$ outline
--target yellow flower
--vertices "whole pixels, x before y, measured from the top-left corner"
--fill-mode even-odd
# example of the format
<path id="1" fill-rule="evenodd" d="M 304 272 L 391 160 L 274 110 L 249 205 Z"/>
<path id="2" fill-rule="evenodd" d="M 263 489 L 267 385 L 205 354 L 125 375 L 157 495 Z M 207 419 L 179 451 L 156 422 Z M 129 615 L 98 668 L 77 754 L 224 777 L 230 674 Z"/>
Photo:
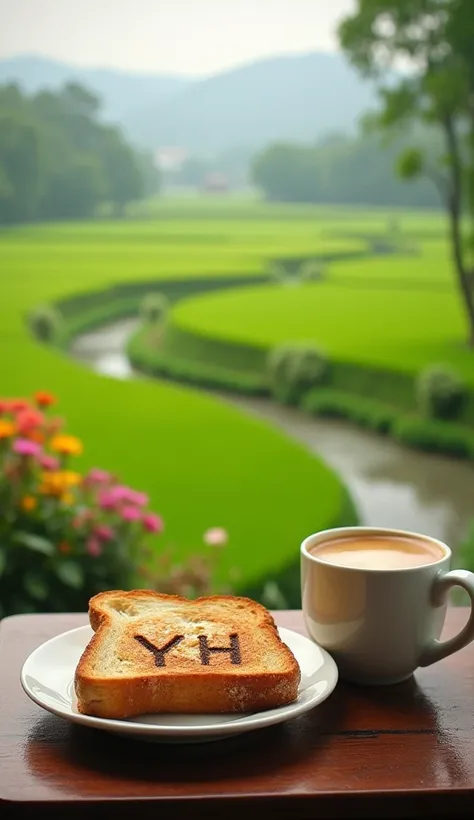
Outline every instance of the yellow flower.
<path id="1" fill-rule="evenodd" d="M 80 455 L 83 450 L 82 442 L 77 438 L 73 436 L 62 434 L 60 434 L 53 437 L 50 443 L 51 449 L 64 455 Z"/>
<path id="2" fill-rule="evenodd" d="M 68 491 L 63 493 L 61 497 L 61 501 L 67 505 L 71 505 L 74 501 L 74 497 L 72 493 Z"/>
<path id="3" fill-rule="evenodd" d="M 0 419 L 0 439 L 5 438 L 12 437 L 15 433 L 15 426 L 12 422 L 8 420 L 4 420 Z"/>
<path id="4" fill-rule="evenodd" d="M 39 492 L 46 495 L 61 497 L 68 492 L 71 487 L 76 486 L 81 483 L 82 477 L 79 473 L 72 471 L 47 471 L 42 473 L 42 480 L 39 488 Z"/>
<path id="5" fill-rule="evenodd" d="M 34 496 L 28 495 L 21 500 L 20 505 L 23 510 L 29 512 L 35 509 L 37 505 L 37 500 Z"/>

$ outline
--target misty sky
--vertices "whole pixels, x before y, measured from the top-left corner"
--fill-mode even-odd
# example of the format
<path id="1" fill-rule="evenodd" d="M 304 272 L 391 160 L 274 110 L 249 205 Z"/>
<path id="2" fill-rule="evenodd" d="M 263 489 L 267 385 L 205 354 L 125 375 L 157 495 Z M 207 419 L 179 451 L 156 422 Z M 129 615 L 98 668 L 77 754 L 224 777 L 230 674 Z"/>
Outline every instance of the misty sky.
<path id="1" fill-rule="evenodd" d="M 353 8 L 353 0 L 0 0 L 0 58 L 23 53 L 41 54 L 79 65 L 106 66 L 138 71 L 198 75 L 206 75 L 268 55 L 319 50 L 329 51 L 337 48 L 334 30 L 338 19 Z"/>

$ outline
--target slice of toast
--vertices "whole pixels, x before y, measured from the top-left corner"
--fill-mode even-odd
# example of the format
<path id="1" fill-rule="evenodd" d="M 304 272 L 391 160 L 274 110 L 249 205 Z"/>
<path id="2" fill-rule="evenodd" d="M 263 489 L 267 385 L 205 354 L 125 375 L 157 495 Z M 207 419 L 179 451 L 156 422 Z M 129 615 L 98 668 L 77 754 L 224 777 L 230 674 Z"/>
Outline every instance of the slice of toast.
<path id="1" fill-rule="evenodd" d="M 142 590 L 104 592 L 93 597 L 89 603 L 89 619 L 95 633 L 80 659 L 75 676 L 75 688 L 78 709 L 81 713 L 106 718 L 121 719 L 148 713 L 224 713 L 262 711 L 293 702 L 297 697 L 300 678 L 300 669 L 291 651 L 281 640 L 272 616 L 262 605 L 244 597 L 216 596 L 194 600 Z"/>

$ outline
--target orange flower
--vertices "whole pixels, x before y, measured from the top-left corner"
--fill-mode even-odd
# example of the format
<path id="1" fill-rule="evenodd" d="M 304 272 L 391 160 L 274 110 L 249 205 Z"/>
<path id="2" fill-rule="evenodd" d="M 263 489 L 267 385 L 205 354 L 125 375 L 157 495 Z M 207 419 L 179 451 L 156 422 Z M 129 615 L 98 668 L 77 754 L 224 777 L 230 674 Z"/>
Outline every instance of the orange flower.
<path id="1" fill-rule="evenodd" d="M 56 403 L 56 397 L 52 394 L 48 392 L 44 391 L 39 391 L 35 393 L 35 400 L 39 407 L 48 407 Z"/>
<path id="2" fill-rule="evenodd" d="M 82 442 L 77 438 L 70 435 L 55 435 L 50 443 L 51 449 L 64 455 L 80 455 L 83 450 Z"/>
<path id="3" fill-rule="evenodd" d="M 69 543 L 65 541 L 58 543 L 58 549 L 61 553 L 65 554 L 69 554 L 70 553 L 72 549 Z"/>
<path id="4" fill-rule="evenodd" d="M 71 492 L 67 491 L 62 494 L 61 499 L 62 502 L 67 505 L 71 505 L 74 501 L 74 497 Z"/>
<path id="5" fill-rule="evenodd" d="M 41 430 L 36 429 L 32 430 L 23 432 L 24 437 L 30 440 L 40 444 L 44 444 L 46 438 L 44 434 Z"/>
<path id="6" fill-rule="evenodd" d="M 10 437 L 14 435 L 16 431 L 15 426 L 11 421 L 5 420 L 0 419 L 0 439 L 5 439 Z"/>
<path id="7" fill-rule="evenodd" d="M 34 496 L 28 495 L 21 500 L 20 505 L 23 510 L 29 512 L 35 509 L 37 505 L 37 500 Z"/>

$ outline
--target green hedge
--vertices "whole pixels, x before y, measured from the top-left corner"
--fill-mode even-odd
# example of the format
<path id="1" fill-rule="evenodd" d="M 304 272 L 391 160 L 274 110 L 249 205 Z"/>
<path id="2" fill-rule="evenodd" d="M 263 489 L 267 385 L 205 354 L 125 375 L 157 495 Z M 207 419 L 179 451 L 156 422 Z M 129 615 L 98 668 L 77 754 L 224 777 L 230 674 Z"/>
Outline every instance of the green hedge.
<path id="1" fill-rule="evenodd" d="M 221 389 L 249 395 L 267 395 L 268 387 L 264 377 L 260 375 L 238 370 L 231 371 L 216 365 L 194 362 L 171 355 L 150 345 L 148 341 L 151 326 L 142 326 L 130 339 L 127 346 L 127 353 L 132 364 L 135 369 L 147 375 L 169 378 L 184 383 L 201 386 L 211 389 Z"/>
<path id="2" fill-rule="evenodd" d="M 347 419 L 361 426 L 383 433 L 390 432 L 395 421 L 397 415 L 395 410 L 375 400 L 365 399 L 331 389 L 317 388 L 306 393 L 301 402 L 301 407 L 306 411 L 318 416 Z"/>
<path id="3" fill-rule="evenodd" d="M 316 416 L 347 419 L 363 427 L 385 434 L 389 434 L 399 442 L 415 448 L 474 460 L 474 431 L 463 425 L 424 418 L 420 416 L 401 413 L 373 399 L 365 399 L 326 388 L 317 388 L 304 395 L 301 404 L 302 409 Z"/>
<path id="4" fill-rule="evenodd" d="M 81 333 L 115 320 L 118 319 L 136 315 L 138 312 L 138 297 L 130 297 L 90 307 L 64 321 L 61 328 L 54 341 L 54 344 L 62 348 L 67 348 L 74 337 Z"/>
<path id="5" fill-rule="evenodd" d="M 392 430 L 394 437 L 402 443 L 425 450 L 453 455 L 458 457 L 474 459 L 474 431 L 459 424 L 417 417 L 405 416 L 395 421 Z"/>
<path id="6" fill-rule="evenodd" d="M 55 305 L 65 319 L 73 318 L 87 310 L 101 306 L 105 306 L 114 301 L 126 300 L 132 298 L 139 304 L 140 300 L 149 293 L 158 290 L 166 296 L 172 303 L 189 296 L 200 294 L 217 290 L 264 284 L 268 282 L 268 277 L 264 275 L 224 276 L 215 275 L 196 277 L 185 279 L 154 279 L 137 282 L 127 282 L 114 285 L 104 290 L 78 293 L 58 301 Z"/>

